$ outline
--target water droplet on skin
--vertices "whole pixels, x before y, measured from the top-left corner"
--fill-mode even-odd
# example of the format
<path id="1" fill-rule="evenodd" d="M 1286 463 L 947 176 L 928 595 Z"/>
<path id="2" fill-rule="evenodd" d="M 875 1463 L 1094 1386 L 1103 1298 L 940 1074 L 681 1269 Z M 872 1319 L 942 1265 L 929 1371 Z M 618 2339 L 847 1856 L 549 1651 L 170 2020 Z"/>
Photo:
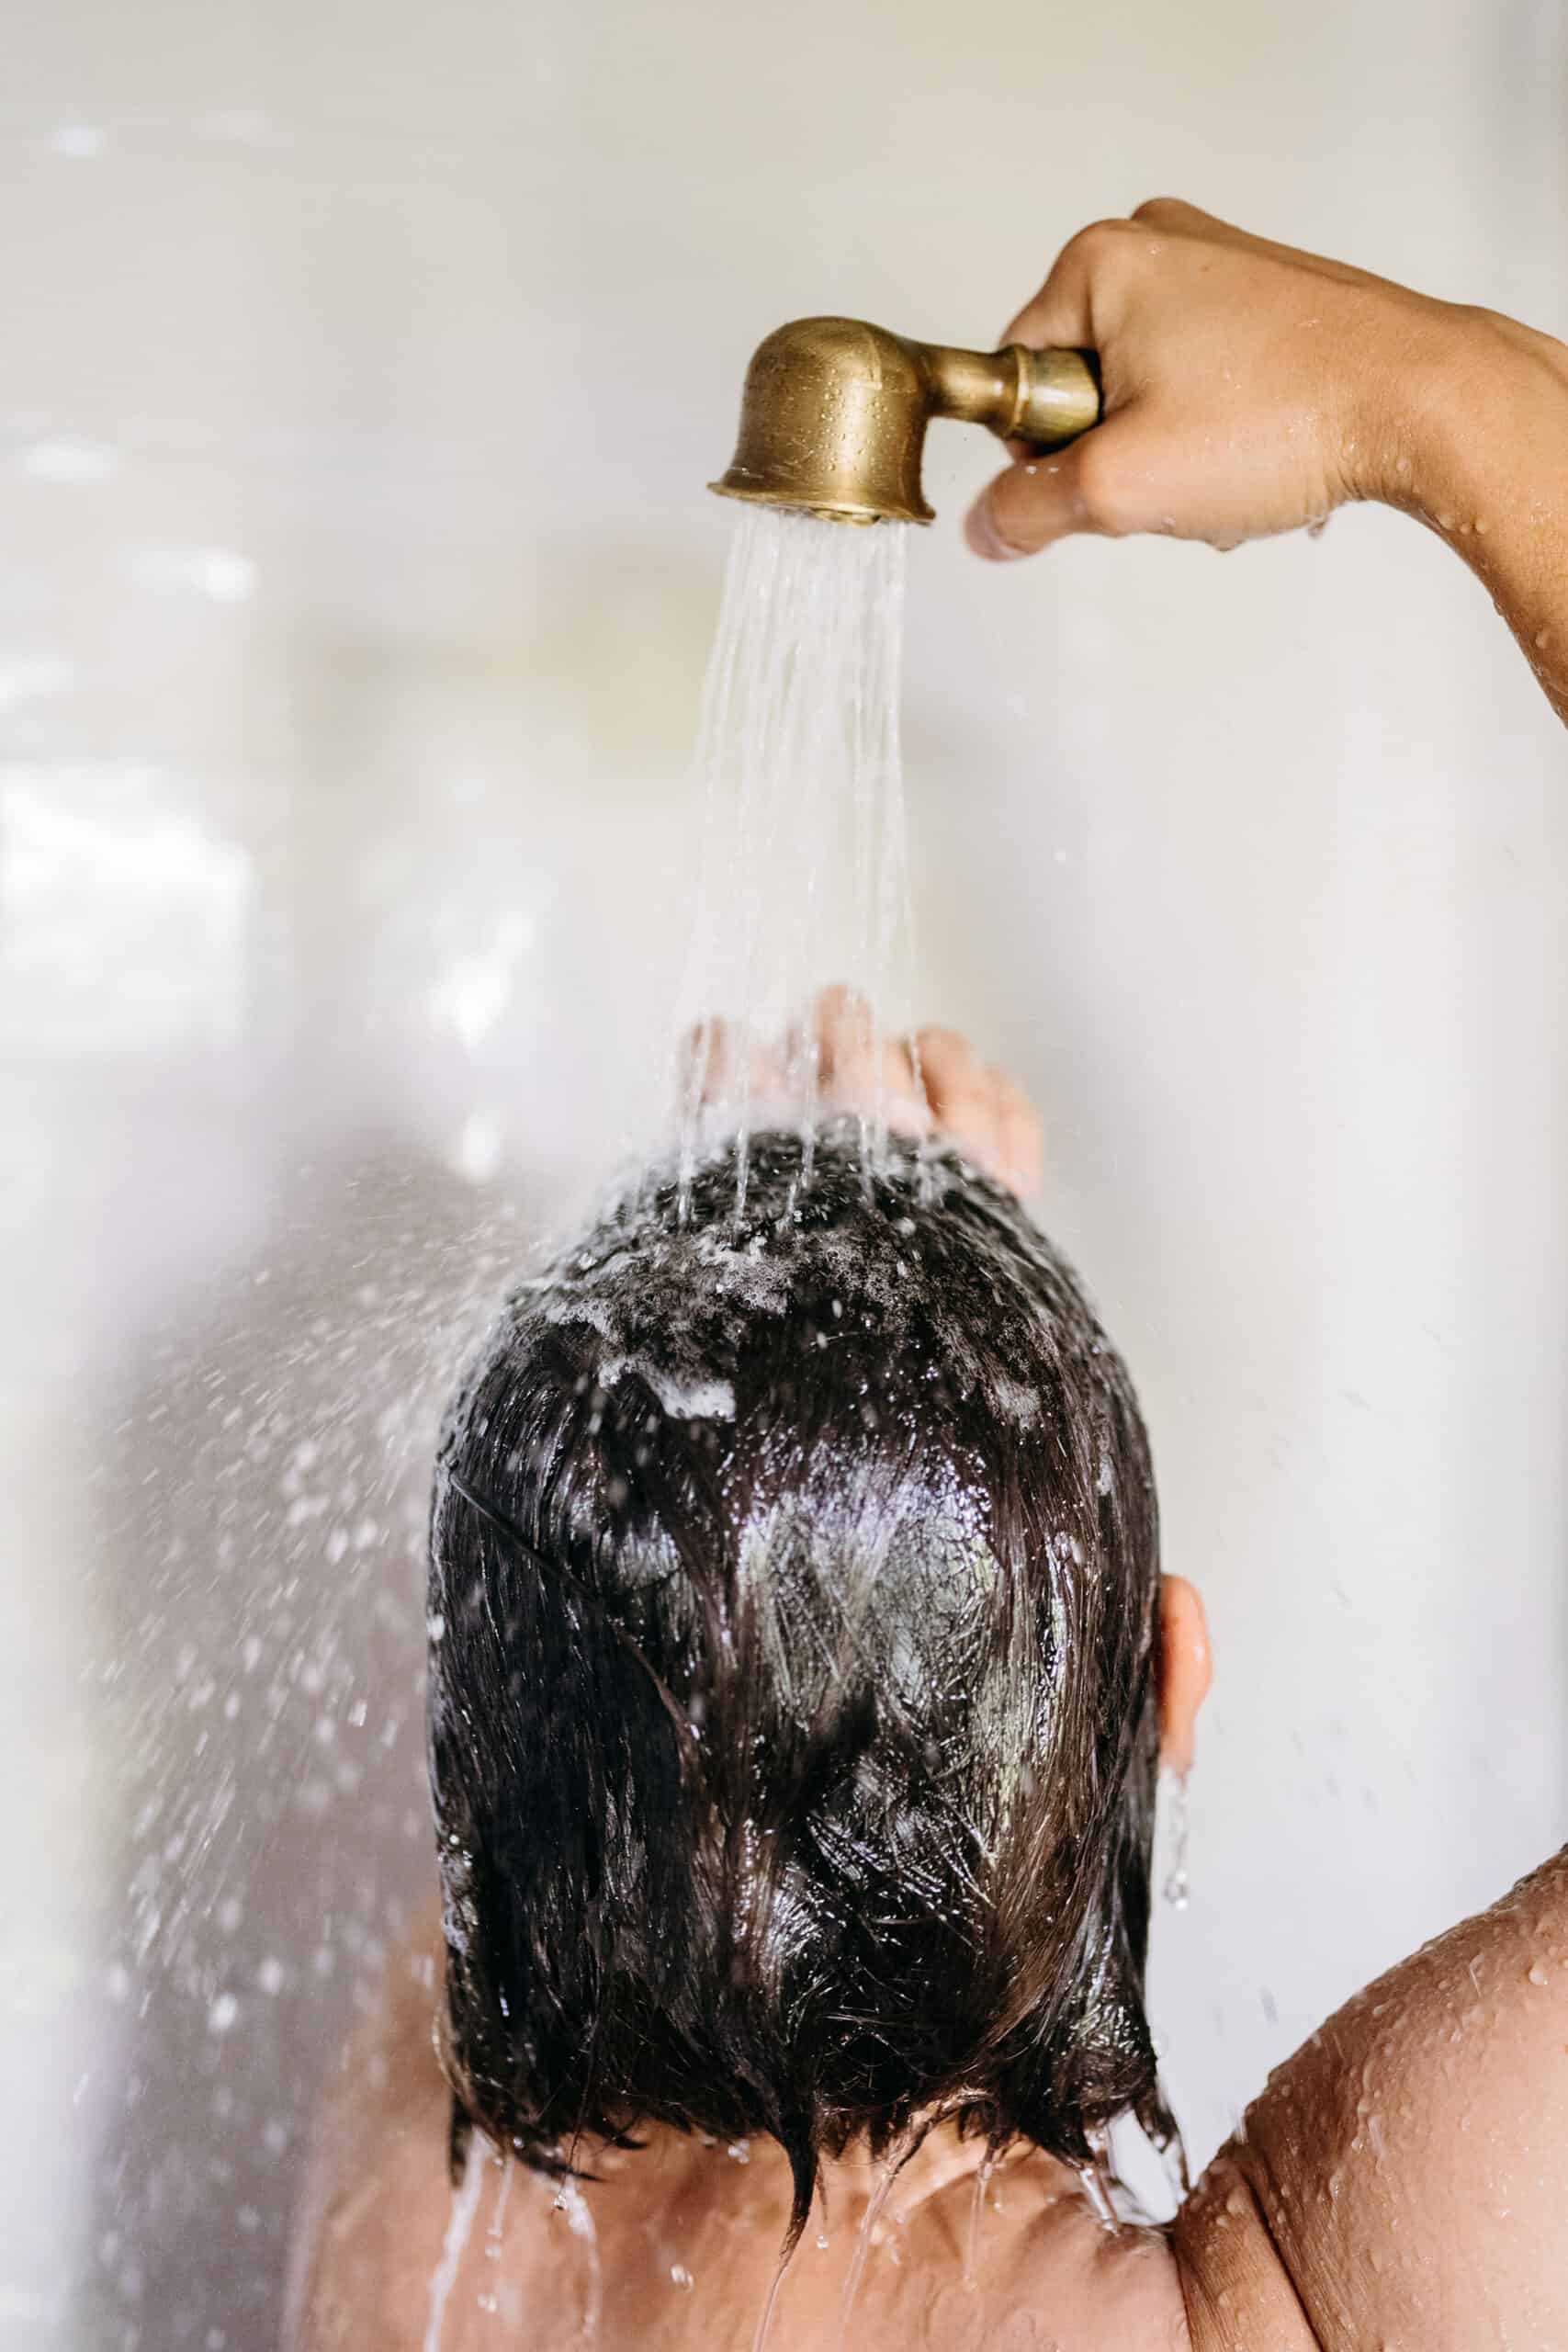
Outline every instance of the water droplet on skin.
<path id="1" fill-rule="evenodd" d="M 670 2274 L 671 2282 L 676 2288 L 684 2290 L 690 2290 L 694 2284 L 693 2276 L 683 2264 L 676 2263 L 671 2266 Z"/>
<path id="2" fill-rule="evenodd" d="M 1528 1973 L 1529 1982 L 1535 1986 L 1545 1986 L 1549 1982 L 1548 1972 L 1539 1961 L 1531 1964 Z"/>

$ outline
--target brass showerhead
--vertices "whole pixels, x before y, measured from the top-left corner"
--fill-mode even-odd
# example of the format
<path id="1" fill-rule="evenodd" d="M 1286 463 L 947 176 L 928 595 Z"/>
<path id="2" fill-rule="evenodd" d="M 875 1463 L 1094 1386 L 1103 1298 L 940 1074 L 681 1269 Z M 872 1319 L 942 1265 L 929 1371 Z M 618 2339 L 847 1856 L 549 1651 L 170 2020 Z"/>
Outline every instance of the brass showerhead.
<path id="1" fill-rule="evenodd" d="M 1071 349 L 1032 351 L 1016 344 L 991 355 L 919 343 L 859 321 L 829 317 L 798 321 L 777 329 L 759 345 L 747 370 L 738 447 L 728 472 L 709 487 L 723 495 L 807 512 L 821 518 L 863 525 L 883 520 L 926 523 L 934 518 L 921 490 L 921 458 L 927 422 L 934 414 L 984 424 L 1000 436 L 1049 449 L 1075 438 L 1100 421 L 1100 391 L 1093 355 Z"/>

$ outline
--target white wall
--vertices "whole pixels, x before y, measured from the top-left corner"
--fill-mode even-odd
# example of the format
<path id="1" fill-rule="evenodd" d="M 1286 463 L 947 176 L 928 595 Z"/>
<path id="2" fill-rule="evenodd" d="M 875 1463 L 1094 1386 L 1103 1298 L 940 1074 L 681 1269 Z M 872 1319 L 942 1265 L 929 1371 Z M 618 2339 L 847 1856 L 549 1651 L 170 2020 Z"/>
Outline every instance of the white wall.
<path id="1" fill-rule="evenodd" d="M 1568 34 L 1550 0 L 1400 0 L 1270 13 L 1226 0 L 1059 11 L 1016 0 L 967 17 L 921 0 L 642 6 L 66 0 L 13 30 L 0 141 L 8 349 L 0 399 L 0 996 L 7 1284 L 0 1770 L 5 1771 L 0 2344 L 265 2344 L 303 2112 L 361 1968 L 419 1875 L 417 1514 L 429 1416 L 462 1320 L 547 1200 L 608 1148 L 678 938 L 686 753 L 730 514 L 700 489 L 727 458 L 742 364 L 760 334 L 796 312 L 840 309 L 945 340 L 987 340 L 1081 220 L 1160 191 L 1563 332 Z M 1174 2091 L 1201 2158 L 1276 2060 L 1348 1988 L 1561 1842 L 1568 1817 L 1562 1738 L 1568 808 L 1562 737 L 1472 581 L 1414 526 L 1352 512 L 1325 536 L 1237 552 L 1086 545 L 997 574 L 965 558 L 953 526 L 991 456 L 976 436 L 940 430 L 928 469 L 940 522 L 912 552 L 908 736 L 928 1010 L 970 1024 L 1041 1096 L 1053 1135 L 1052 1221 L 1094 1285 L 1142 1383 L 1162 1473 L 1168 1561 L 1209 1591 L 1220 1674 L 1193 1793 L 1193 1907 L 1159 1926 L 1156 1989 Z M 147 1963 L 127 1943 L 153 1908 L 163 1920 Z"/>

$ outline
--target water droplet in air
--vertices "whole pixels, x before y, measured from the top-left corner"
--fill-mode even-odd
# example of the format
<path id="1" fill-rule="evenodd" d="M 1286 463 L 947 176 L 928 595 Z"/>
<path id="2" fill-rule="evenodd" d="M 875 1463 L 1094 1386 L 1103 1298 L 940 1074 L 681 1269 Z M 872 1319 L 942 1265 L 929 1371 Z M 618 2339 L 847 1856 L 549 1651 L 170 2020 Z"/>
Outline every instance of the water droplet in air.
<path id="1" fill-rule="evenodd" d="M 1182 1911 L 1188 1907 L 1190 1897 L 1190 1885 L 1188 1866 L 1190 1819 L 1187 1774 L 1183 1773 L 1177 1778 L 1173 1806 L 1174 1851 L 1172 1867 L 1163 1887 L 1164 1899 L 1174 1910 Z"/>

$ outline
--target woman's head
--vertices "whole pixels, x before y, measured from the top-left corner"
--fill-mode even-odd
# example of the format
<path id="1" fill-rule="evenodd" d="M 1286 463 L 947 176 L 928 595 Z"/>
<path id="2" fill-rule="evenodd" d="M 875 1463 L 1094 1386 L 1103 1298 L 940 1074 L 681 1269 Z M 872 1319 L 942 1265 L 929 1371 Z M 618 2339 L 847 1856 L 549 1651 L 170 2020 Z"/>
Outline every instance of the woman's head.
<path id="1" fill-rule="evenodd" d="M 1126 2107 L 1163 2123 L 1142 1993 L 1156 1758 L 1157 1536 L 1148 1451 L 1131 1385 L 1072 1275 L 1009 1193 L 942 1155 L 868 1173 L 849 1135 L 825 1135 L 807 1171 L 797 1136 L 754 1137 L 741 1212 L 732 1155 L 702 1168 L 681 1222 L 672 1186 L 639 1196 L 513 1297 L 452 1409 L 437 1470 L 432 1539 L 431 1750 L 449 1943 L 446 2051 L 460 2108 L 493 2138 L 547 2165 L 570 2160 L 573 2141 L 658 2120 L 725 2136 L 772 2132 L 790 2154 L 803 2222 L 819 2158 L 863 2136 L 881 2148 L 935 2109 L 1081 2162 L 1095 2131 Z"/>

